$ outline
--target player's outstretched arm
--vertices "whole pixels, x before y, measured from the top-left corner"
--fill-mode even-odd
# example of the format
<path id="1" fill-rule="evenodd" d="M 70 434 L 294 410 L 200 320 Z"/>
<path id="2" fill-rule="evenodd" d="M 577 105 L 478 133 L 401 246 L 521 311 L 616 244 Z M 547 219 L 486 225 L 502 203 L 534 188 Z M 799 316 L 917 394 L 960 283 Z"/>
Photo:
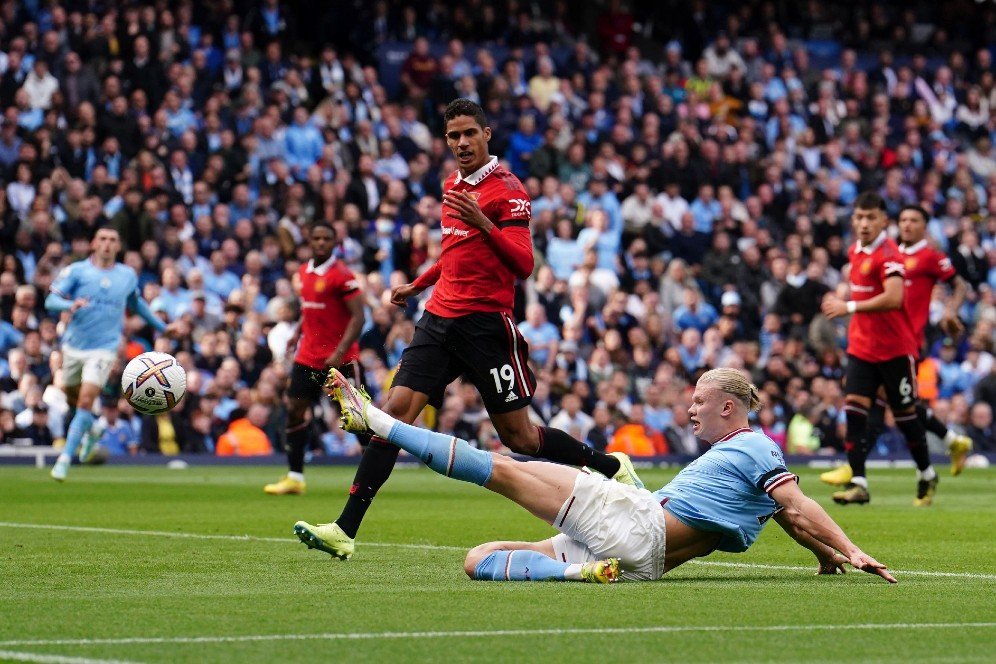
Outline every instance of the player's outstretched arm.
<path id="1" fill-rule="evenodd" d="M 136 289 L 128 298 L 127 305 L 130 310 L 137 314 L 158 332 L 162 333 L 167 330 L 167 326 L 151 309 L 148 304 Z"/>
<path id="2" fill-rule="evenodd" d="M 886 566 L 865 553 L 854 544 L 819 504 L 804 495 L 795 482 L 786 482 L 771 490 L 771 497 L 784 508 L 775 518 L 787 520 L 793 530 L 799 530 L 813 540 L 841 553 L 854 568 L 879 576 L 891 583 L 897 583 L 896 579 L 888 572 Z M 821 569 L 824 562 L 821 558 Z M 791 529 L 790 534 L 795 535 Z"/>
<path id="3" fill-rule="evenodd" d="M 818 561 L 818 567 L 817 574 L 841 574 L 846 573 L 844 566 L 847 562 L 847 558 L 840 554 L 832 548 L 815 539 L 804 530 L 795 526 L 788 517 L 784 510 L 779 510 L 773 518 L 797 543 L 813 552 Z"/>

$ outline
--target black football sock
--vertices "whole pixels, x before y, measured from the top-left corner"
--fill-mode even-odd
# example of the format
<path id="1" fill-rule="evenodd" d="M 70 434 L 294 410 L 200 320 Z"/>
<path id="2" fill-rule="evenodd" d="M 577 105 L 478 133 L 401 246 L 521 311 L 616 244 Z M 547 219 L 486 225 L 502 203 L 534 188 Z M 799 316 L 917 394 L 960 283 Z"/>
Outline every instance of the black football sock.
<path id="1" fill-rule="evenodd" d="M 398 456 L 400 448 L 375 435 L 370 440 L 361 457 L 348 498 L 340 516 L 335 521 L 349 538 L 355 538 L 367 510 L 376 494 L 390 476 Z"/>
<path id="2" fill-rule="evenodd" d="M 309 436 L 310 426 L 310 422 L 303 422 L 295 427 L 288 428 L 286 434 L 287 438 L 286 443 L 286 448 L 289 470 L 296 473 L 303 473 L 304 467 L 304 459 Z"/>
<path id="3" fill-rule="evenodd" d="M 610 478 L 614 476 L 620 469 L 620 462 L 616 458 L 595 450 L 574 438 L 562 430 L 546 427 L 537 427 L 540 441 L 539 447 L 533 456 L 568 465 L 577 466 L 586 466 Z"/>
<path id="4" fill-rule="evenodd" d="M 924 472 L 931 464 L 926 439 L 926 431 L 917 412 L 909 413 L 895 416 L 896 424 L 906 439 L 908 448 L 919 470 Z"/>
<path id="5" fill-rule="evenodd" d="M 948 427 L 935 416 L 932 410 L 922 405 L 918 405 L 916 409 L 918 417 L 926 430 L 936 435 L 943 440 L 948 436 Z"/>
<path id="6" fill-rule="evenodd" d="M 888 406 L 886 402 L 881 400 L 876 400 L 868 410 L 865 439 L 866 456 L 874 446 L 880 435 L 886 430 L 885 417 L 886 409 Z"/>
<path id="7" fill-rule="evenodd" d="M 864 478 L 866 473 L 865 464 L 868 453 L 872 443 L 868 441 L 867 433 L 868 429 L 868 411 L 856 405 L 848 404 L 845 407 L 846 422 L 845 447 L 849 464 L 855 477 Z"/>

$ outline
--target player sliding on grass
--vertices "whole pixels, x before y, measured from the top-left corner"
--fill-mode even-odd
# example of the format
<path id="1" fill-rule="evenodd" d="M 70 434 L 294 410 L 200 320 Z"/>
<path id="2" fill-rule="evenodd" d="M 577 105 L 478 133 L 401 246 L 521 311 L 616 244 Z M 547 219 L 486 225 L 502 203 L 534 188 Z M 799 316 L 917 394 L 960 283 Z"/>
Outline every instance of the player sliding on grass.
<path id="1" fill-rule="evenodd" d="M 473 448 L 465 441 L 402 423 L 371 405 L 370 398 L 333 369 L 326 384 L 341 407 L 344 427 L 354 432 L 370 430 L 415 455 L 440 474 L 483 486 L 514 501 L 561 532 L 540 542 L 490 542 L 470 550 L 463 566 L 470 577 L 483 580 L 574 580 L 605 583 L 620 580 L 655 580 L 680 564 L 715 551 L 745 552 L 771 517 L 794 538 L 818 557 L 820 575 L 844 572 L 844 563 L 895 583 L 885 566 L 860 550 L 818 504 L 804 495 L 797 485 L 798 478 L 786 469 L 781 452 L 769 438 L 748 429 L 748 413 L 758 407 L 757 389 L 739 371 L 724 368 L 708 371 L 698 380 L 689 413 L 695 434 L 713 446 L 656 493 L 611 481 L 587 471 L 545 462 L 523 462 Z M 314 526 L 299 520 L 293 530 L 306 545 L 335 554 L 325 541 L 332 524 Z"/>
<path id="2" fill-rule="evenodd" d="M 476 386 L 502 443 L 515 452 L 575 466 L 586 466 L 624 483 L 641 486 L 629 458 L 619 453 L 608 455 L 595 450 L 560 429 L 532 425 L 528 413 L 536 380 L 527 362 L 529 346 L 511 317 L 515 280 L 528 278 L 534 267 L 530 229 L 531 201 L 521 182 L 489 154 L 490 127 L 480 106 L 464 98 L 451 102 L 444 111 L 445 140 L 459 167 L 448 176 L 443 186 L 441 254 L 433 266 L 412 282 L 392 289 L 391 302 L 400 307 L 429 287 L 435 285 L 410 345 L 404 350 L 383 410 L 404 423 L 412 423 L 427 404 L 441 407 L 446 386 L 461 375 Z M 345 506 L 326 536 L 337 557 L 347 559 L 354 551 L 356 534 L 369 505 L 392 471 L 398 455 L 398 447 L 375 435 L 363 452 Z"/>

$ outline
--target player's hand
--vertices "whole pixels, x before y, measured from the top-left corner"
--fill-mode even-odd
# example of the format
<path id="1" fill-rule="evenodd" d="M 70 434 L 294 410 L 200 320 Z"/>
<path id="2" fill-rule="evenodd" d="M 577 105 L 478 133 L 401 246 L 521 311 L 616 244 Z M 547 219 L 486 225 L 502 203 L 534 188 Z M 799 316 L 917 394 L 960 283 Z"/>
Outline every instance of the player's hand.
<path id="1" fill-rule="evenodd" d="M 879 576 L 891 583 L 899 583 L 887 570 L 886 566 L 863 552 L 859 550 L 849 556 L 848 561 L 851 566 L 867 573 Z"/>
<path id="2" fill-rule="evenodd" d="M 461 191 L 458 192 L 450 191 L 444 194 L 442 202 L 455 211 L 457 218 L 461 219 L 466 224 L 482 231 L 488 231 L 493 225 L 491 221 L 487 218 L 481 210 L 476 200 L 465 192 Z"/>
<path id="3" fill-rule="evenodd" d="M 832 552 L 828 557 L 818 556 L 819 564 L 817 575 L 828 575 L 845 574 L 846 570 L 844 566 L 848 561 L 846 557 L 836 552 Z"/>
<path id="4" fill-rule="evenodd" d="M 334 367 L 337 368 L 341 366 L 343 358 L 344 352 L 337 350 L 325 359 L 325 366 L 330 368 Z"/>
<path id="5" fill-rule="evenodd" d="M 829 294 L 823 298 L 821 306 L 821 311 L 828 319 L 832 319 L 848 315 L 846 302 L 835 295 Z"/>
<path id="6" fill-rule="evenodd" d="M 416 288 L 410 283 L 395 287 L 391 292 L 391 303 L 402 308 L 406 307 L 408 298 L 415 297 L 422 291 Z"/>
<path id="7" fill-rule="evenodd" d="M 74 313 L 80 309 L 88 305 L 90 301 L 86 298 L 76 298 L 69 309 L 70 313 Z"/>
<path id="8" fill-rule="evenodd" d="M 946 313 L 942 318 L 939 324 L 942 331 L 948 336 L 952 338 L 957 338 L 965 330 L 965 326 L 957 315 Z"/>
<path id="9" fill-rule="evenodd" d="M 181 321 L 176 321 L 169 324 L 164 330 L 163 335 L 171 339 L 178 339 L 188 334 L 186 324 Z"/>

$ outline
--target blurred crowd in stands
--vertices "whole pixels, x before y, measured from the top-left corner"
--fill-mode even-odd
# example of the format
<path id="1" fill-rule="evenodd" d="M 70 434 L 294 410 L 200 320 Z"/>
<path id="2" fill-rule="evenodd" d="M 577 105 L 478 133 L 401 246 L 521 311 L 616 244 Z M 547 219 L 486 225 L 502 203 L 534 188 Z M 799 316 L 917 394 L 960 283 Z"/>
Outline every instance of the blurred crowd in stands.
<path id="1" fill-rule="evenodd" d="M 491 149 L 523 180 L 533 199 L 536 273 L 521 286 L 516 309 L 538 378 L 531 414 L 598 447 L 638 454 L 699 454 L 685 411 L 696 375 L 713 366 L 743 367 L 762 389 L 763 407 L 754 424 L 793 454 L 810 454 L 841 449 L 844 325 L 819 314 L 821 296 L 839 287 L 850 238 L 850 204 L 863 189 L 881 192 L 893 218 L 902 204 L 918 203 L 930 212 L 929 234 L 972 288 L 960 313 L 968 330 L 955 340 L 936 329 L 948 292 L 938 289 L 919 389 L 944 422 L 973 438 L 979 450 L 994 450 L 996 298 L 996 4 L 971 2 L 592 2 L 579 9 L 566 0 L 375 1 L 371 2 L 4 0 L 0 5 L 0 441 L 48 444 L 64 435 L 66 403 L 61 387 L 59 337 L 64 322 L 42 308 L 49 286 L 63 267 L 88 255 L 88 232 L 104 223 L 122 232 L 125 262 L 139 273 L 144 296 L 166 321 L 186 320 L 190 337 L 178 343 L 156 340 L 139 317 L 128 319 L 121 361 L 153 346 L 174 353 L 188 370 L 188 395 L 172 414 L 137 418 L 111 384 L 102 399 L 103 443 L 112 454 L 241 453 L 223 435 L 237 425 L 263 429 L 273 451 L 282 450 L 289 344 L 298 312 L 290 277 L 309 256 L 306 240 L 312 220 L 332 222 L 342 242 L 336 252 L 363 281 L 368 312 L 361 359 L 367 386 L 379 398 L 412 334 L 421 303 L 404 310 L 389 305 L 389 290 L 426 270 L 439 255 L 440 182 L 456 167 L 442 138 L 441 110 L 452 98 L 467 97 L 483 105 L 493 129 Z M 490 448 L 501 447 L 474 387 L 456 383 L 440 412 L 427 413 L 425 423 Z M 325 407 L 315 420 L 322 433 L 314 454 L 358 454 L 359 446 Z M 893 429 L 876 442 L 880 453 L 906 449 Z"/>

